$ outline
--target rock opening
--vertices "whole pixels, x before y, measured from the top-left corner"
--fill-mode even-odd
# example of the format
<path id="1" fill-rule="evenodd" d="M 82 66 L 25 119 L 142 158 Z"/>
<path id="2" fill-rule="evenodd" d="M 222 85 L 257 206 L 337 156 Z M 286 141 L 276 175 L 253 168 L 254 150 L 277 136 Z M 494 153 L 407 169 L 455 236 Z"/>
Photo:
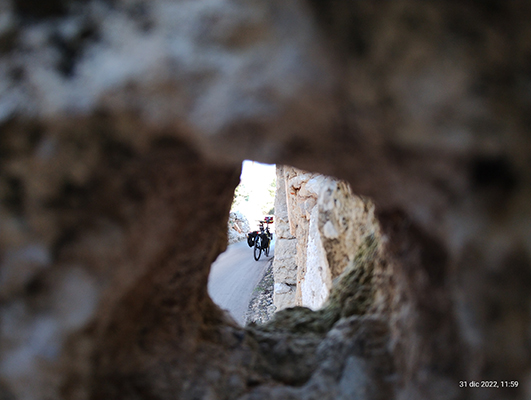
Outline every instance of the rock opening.
<path id="1" fill-rule="evenodd" d="M 528 1 L 279 1 L 51 1 L 38 5 L 22 0 L 4 0 L 0 7 L 0 397 L 8 399 L 355 399 L 526 399 L 530 396 L 531 181 L 530 96 L 531 6 Z M 293 166 L 302 171 L 314 171 L 347 182 L 378 226 L 361 238 L 355 252 L 335 246 L 343 225 L 341 217 L 326 209 L 328 221 L 317 226 L 332 274 L 342 253 L 350 257 L 326 306 L 315 311 L 300 307 L 280 311 L 267 325 L 243 328 L 225 316 L 207 294 L 209 266 L 227 246 L 227 219 L 243 159 Z M 303 284 L 292 288 L 287 272 L 285 302 L 304 298 Z M 287 185 L 286 198 L 297 202 L 304 185 Z M 496 382 L 498 389 L 466 386 L 472 382 Z"/>

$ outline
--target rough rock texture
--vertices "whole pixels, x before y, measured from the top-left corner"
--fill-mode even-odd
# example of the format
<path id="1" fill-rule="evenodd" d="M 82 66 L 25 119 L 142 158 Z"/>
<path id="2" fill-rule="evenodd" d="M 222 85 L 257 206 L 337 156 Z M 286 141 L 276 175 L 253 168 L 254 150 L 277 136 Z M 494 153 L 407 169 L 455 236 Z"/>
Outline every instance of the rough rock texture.
<path id="1" fill-rule="evenodd" d="M 278 310 L 293 306 L 304 306 L 315 310 L 320 308 L 328 298 L 333 282 L 352 262 L 359 248 L 368 235 L 380 236 L 378 223 L 374 220 L 374 206 L 369 200 L 353 195 L 348 184 L 339 180 L 316 173 L 311 173 L 287 166 L 277 166 L 277 190 L 276 194 L 277 214 L 277 235 L 281 235 L 280 239 L 280 251 L 275 251 L 274 269 L 275 285 L 274 303 Z"/>
<path id="2" fill-rule="evenodd" d="M 297 278 L 289 293 L 283 296 L 289 296 L 289 301 L 285 301 L 282 305 L 276 302 L 277 309 L 281 309 L 284 305 L 303 305 L 302 295 L 303 282 L 307 275 L 307 253 L 311 211 L 315 208 L 319 191 L 323 182 L 327 178 L 317 173 L 310 173 L 293 167 L 285 166 L 282 169 L 283 177 L 282 181 L 285 182 L 285 190 L 287 213 L 287 222 L 290 234 L 296 238 L 295 250 L 290 245 L 290 253 L 286 254 L 285 258 L 291 257 L 295 262 L 285 262 L 290 268 L 291 275 Z M 281 277 L 275 276 L 275 282 L 282 282 Z M 280 196 L 283 194 L 277 191 L 276 195 Z"/>
<path id="3" fill-rule="evenodd" d="M 26 213 L 13 217 L 21 239 L 36 237 L 43 248 L 49 243 L 51 262 L 27 274 L 25 281 L 9 287 L 9 297 L 2 301 L 2 351 L 1 370 L 2 380 L 10 384 L 5 390 L 16 398 L 29 399 L 56 398 L 130 398 L 140 392 L 184 390 L 185 374 L 157 388 L 157 381 L 163 378 L 167 363 L 181 363 L 192 358 L 199 362 L 201 353 L 210 351 L 185 333 L 195 331 L 206 337 L 211 335 L 212 325 L 223 318 L 206 294 L 208 270 L 198 267 L 205 263 L 210 264 L 226 245 L 226 226 L 232 191 L 238 180 L 238 169 L 210 165 L 183 144 L 175 141 L 155 142 L 142 153 L 118 158 L 113 148 L 107 148 L 105 141 L 92 141 L 96 168 L 85 180 L 72 185 L 67 174 L 62 180 L 53 172 L 43 171 L 40 179 L 47 179 L 47 172 L 58 180 L 57 189 L 41 200 L 30 197 L 35 203 L 26 205 Z M 12 264 L 3 264 L 3 274 L 19 266 L 15 261 L 34 256 L 24 246 Z M 17 135 L 5 135 L 5 150 L 17 143 Z M 28 157 L 34 150 L 32 146 L 18 149 Z M 196 224 L 210 227 L 195 234 Z M 166 335 L 181 337 L 180 341 L 166 340 Z M 155 380 L 149 380 L 148 374 L 159 374 Z M 214 382 L 208 377 L 196 377 L 201 380 Z M 43 219 L 31 220 L 32 213 Z M 25 187 L 32 182 L 20 179 Z M 16 157 L 11 157 L 6 163 L 16 162 Z M 38 168 L 27 162 L 27 169 Z M 155 323 L 162 329 L 152 329 Z M 45 229 L 39 237 L 39 228 Z"/>
<path id="4" fill-rule="evenodd" d="M 5 0 L 0 3 L 0 397 L 11 399 L 335 399 L 526 399 L 530 397 L 531 255 L 531 94 L 531 3 L 526 0 L 455 1 L 197 0 L 47 1 Z M 355 257 L 335 302 L 320 312 L 297 308 L 275 318 L 267 328 L 246 331 L 232 322 L 209 300 L 206 289 L 209 265 L 226 244 L 227 218 L 242 159 L 289 165 L 346 180 L 355 194 L 372 199 L 383 236 L 369 255 Z M 519 380 L 519 387 L 509 389 L 458 389 L 459 380 Z"/>
<path id="5" fill-rule="evenodd" d="M 284 171 L 286 183 L 286 194 L 289 219 L 290 233 L 297 238 L 297 242 L 295 260 L 297 279 L 297 285 L 295 291 L 295 301 L 296 305 L 303 305 L 303 288 L 311 290 L 303 284 L 308 276 L 307 269 L 307 263 L 308 243 L 312 210 L 315 208 L 320 191 L 325 184 L 328 178 L 320 174 L 307 172 L 291 167 L 284 167 Z M 322 258 L 317 255 L 317 259 Z"/>
<path id="6" fill-rule="evenodd" d="M 348 184 L 344 182 L 335 180 L 329 180 L 326 186 L 322 187 L 318 201 L 319 211 L 317 217 L 321 241 L 324 248 L 332 279 L 337 278 L 352 261 L 366 237 L 372 235 L 379 235 L 379 227 L 374 216 L 374 205 L 367 199 L 353 195 Z"/>
<path id="7" fill-rule="evenodd" d="M 275 247 L 275 253 L 273 262 L 274 286 L 273 300 L 277 310 L 291 307 L 296 305 L 295 297 L 295 293 L 297 282 L 297 267 L 295 257 L 297 250 L 297 240 L 290 230 L 288 209 L 286 191 L 286 181 L 284 173 L 284 166 L 278 164 L 276 168 L 277 182 L 275 196 L 275 234 L 276 238 Z"/>
<path id="8" fill-rule="evenodd" d="M 359 248 L 353 260 L 333 288 L 326 306 L 317 311 L 302 307 L 287 308 L 276 313 L 271 321 L 265 325 L 251 326 L 247 329 L 259 344 L 259 353 L 263 355 L 266 369 L 275 380 L 290 384 L 279 387 L 259 387 L 243 399 L 302 399 L 311 398 L 350 399 L 354 398 L 369 399 L 387 399 L 391 396 L 394 373 L 392 359 L 389 352 L 389 329 L 387 321 L 375 313 L 376 307 L 374 291 L 376 281 L 374 273 L 384 261 L 382 243 L 374 236 L 367 236 Z"/>
<path id="9" fill-rule="evenodd" d="M 327 300 L 332 284 L 331 270 L 326 258 L 326 253 L 322 243 L 321 234 L 318 227 L 319 221 L 319 207 L 315 206 L 310 215 L 310 219 L 306 252 L 306 262 L 305 275 L 301 277 L 300 283 L 301 287 L 301 305 L 314 309 L 318 309 Z"/>
<path id="10" fill-rule="evenodd" d="M 228 225 L 228 243 L 231 244 L 247 239 L 247 235 L 250 231 L 249 224 L 246 217 L 239 212 L 230 212 L 229 216 Z"/>

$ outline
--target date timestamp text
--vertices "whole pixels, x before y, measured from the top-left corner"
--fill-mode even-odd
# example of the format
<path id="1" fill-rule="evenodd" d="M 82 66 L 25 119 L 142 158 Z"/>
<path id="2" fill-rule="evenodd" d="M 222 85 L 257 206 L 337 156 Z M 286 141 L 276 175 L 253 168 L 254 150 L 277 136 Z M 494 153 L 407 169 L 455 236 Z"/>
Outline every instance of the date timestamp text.
<path id="1" fill-rule="evenodd" d="M 470 381 L 459 381 L 459 387 L 462 388 L 515 388 L 519 386 L 519 381 L 494 381 L 490 380 L 482 381 L 476 381 L 472 380 Z"/>

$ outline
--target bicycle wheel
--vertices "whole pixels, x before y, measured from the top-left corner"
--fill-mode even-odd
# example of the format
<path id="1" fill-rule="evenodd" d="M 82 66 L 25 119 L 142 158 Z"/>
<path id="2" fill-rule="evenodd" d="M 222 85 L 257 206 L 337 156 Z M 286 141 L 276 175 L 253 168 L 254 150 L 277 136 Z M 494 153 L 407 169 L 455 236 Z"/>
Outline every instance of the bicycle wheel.
<path id="1" fill-rule="evenodd" d="M 269 257 L 270 245 L 270 241 L 267 246 L 264 250 L 265 256 L 268 257 Z"/>
<path id="2" fill-rule="evenodd" d="M 262 251 L 261 246 L 261 240 L 260 236 L 257 236 L 255 240 L 254 251 L 254 258 L 257 262 L 260 258 L 261 254 Z"/>

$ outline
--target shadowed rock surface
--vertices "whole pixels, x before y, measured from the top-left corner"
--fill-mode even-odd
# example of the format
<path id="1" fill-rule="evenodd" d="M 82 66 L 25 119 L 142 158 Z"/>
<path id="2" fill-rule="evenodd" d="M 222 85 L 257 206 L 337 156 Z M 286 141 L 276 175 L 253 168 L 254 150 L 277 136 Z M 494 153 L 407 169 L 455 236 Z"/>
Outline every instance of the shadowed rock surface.
<path id="1" fill-rule="evenodd" d="M 4 0 L 0 6 L 0 398 L 13 399 L 417 399 L 526 399 L 530 397 L 531 203 L 531 4 L 527 1 L 439 1 L 195 0 L 52 1 Z M 228 320 L 207 295 L 207 277 L 212 260 L 226 247 L 228 214 L 242 159 L 286 165 L 347 180 L 354 193 L 372 200 L 381 232 L 364 242 L 323 310 L 287 309 L 264 326 L 245 329 Z M 458 389 L 459 380 L 519 380 L 518 389 Z"/>

